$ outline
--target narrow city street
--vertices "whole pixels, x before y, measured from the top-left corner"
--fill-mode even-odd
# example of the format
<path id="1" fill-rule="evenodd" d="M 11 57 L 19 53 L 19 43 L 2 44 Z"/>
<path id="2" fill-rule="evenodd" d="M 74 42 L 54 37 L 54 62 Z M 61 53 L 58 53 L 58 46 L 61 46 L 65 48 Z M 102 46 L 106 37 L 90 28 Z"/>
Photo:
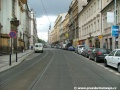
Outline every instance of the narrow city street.
<path id="1" fill-rule="evenodd" d="M 49 49 L 44 50 L 44 53 L 34 53 L 30 55 L 27 59 L 17 66 L 6 71 L 0 73 L 0 90 L 79 90 L 78 87 L 114 87 L 118 88 L 115 90 L 120 90 L 120 75 L 116 75 L 115 73 L 111 72 L 103 67 L 102 67 L 96 63 L 92 62 L 92 61 L 85 58 L 73 52 L 57 49 L 47 48 Z M 92 89 L 90 90 L 94 90 L 96 89 Z M 105 89 L 103 90 L 107 90 L 109 89 Z M 85 90 L 87 89 L 82 89 Z"/>

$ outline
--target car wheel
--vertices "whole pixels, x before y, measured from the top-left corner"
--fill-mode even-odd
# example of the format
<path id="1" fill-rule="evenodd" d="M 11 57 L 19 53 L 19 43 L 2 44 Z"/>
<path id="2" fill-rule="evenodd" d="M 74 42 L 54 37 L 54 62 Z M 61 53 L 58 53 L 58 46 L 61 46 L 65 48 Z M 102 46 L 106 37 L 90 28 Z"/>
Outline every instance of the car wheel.
<path id="1" fill-rule="evenodd" d="M 98 60 L 96 56 L 94 59 L 95 62 L 98 62 Z"/>
<path id="2" fill-rule="evenodd" d="M 107 62 L 108 61 L 104 60 L 104 66 L 107 67 L 108 65 L 107 66 Z"/>
<path id="3" fill-rule="evenodd" d="M 120 74 L 120 64 L 118 64 L 118 71 Z"/>

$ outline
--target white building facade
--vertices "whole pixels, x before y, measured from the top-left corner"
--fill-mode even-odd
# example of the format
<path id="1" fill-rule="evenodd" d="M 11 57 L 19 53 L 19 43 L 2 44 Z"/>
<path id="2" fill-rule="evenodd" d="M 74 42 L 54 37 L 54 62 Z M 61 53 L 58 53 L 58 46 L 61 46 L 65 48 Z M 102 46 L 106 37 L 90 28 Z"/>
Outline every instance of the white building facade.
<path id="1" fill-rule="evenodd" d="M 100 14 L 101 8 L 101 0 L 89 0 L 87 5 L 85 6 L 84 7 L 80 13 L 79 14 L 79 36 L 80 44 L 84 44 L 88 46 L 94 46 L 100 48 L 98 47 L 102 47 L 102 42 L 101 38 L 98 37 L 102 35 L 101 26 L 101 12 Z"/>
<path id="2" fill-rule="evenodd" d="M 36 19 L 35 15 L 33 11 L 31 11 L 31 34 L 30 43 L 30 47 L 33 47 L 37 41 L 38 40 L 37 29 Z"/>
<path id="3" fill-rule="evenodd" d="M 8 53 L 12 51 L 12 52 L 21 51 L 21 48 L 24 47 L 25 47 L 26 50 L 28 47 L 28 43 L 26 43 L 26 39 L 24 39 L 25 36 L 23 35 L 27 35 L 27 40 L 28 42 L 28 38 L 30 38 L 30 31 L 29 27 L 30 27 L 29 11 L 27 7 L 26 9 L 27 5 L 27 0 L 0 0 L 0 22 L 2 26 L 1 30 L 0 41 L 1 42 L 0 47 L 0 52 L 4 53 Z M 16 32 L 16 38 L 12 39 L 12 43 L 11 40 L 11 39 L 9 35 L 9 33 L 12 31 Z"/>

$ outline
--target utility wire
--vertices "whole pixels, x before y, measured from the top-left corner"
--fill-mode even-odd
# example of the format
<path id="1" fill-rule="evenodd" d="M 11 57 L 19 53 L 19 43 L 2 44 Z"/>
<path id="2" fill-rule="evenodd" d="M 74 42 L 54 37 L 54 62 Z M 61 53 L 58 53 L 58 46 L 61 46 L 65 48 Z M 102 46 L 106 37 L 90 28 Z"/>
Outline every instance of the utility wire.
<path id="1" fill-rule="evenodd" d="M 50 27 L 51 29 L 51 22 L 49 18 L 48 14 L 42 1 L 43 0 L 40 0 L 45 12 L 50 23 L 49 29 Z"/>

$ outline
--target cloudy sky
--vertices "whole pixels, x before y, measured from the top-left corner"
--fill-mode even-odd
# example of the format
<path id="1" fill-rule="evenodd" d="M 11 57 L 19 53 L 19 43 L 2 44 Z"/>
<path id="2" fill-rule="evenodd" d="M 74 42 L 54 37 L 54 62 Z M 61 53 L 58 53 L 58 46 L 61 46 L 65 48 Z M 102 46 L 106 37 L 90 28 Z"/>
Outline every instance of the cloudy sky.
<path id="1" fill-rule="evenodd" d="M 36 12 L 37 24 L 38 36 L 39 38 L 44 40 L 47 41 L 48 37 L 48 32 L 50 23 L 51 21 L 51 27 L 55 26 L 54 25 L 54 23 L 56 19 L 59 14 L 68 12 L 69 6 L 72 0 L 28 0 L 28 3 L 31 9 L 34 9 L 35 14 Z"/>

